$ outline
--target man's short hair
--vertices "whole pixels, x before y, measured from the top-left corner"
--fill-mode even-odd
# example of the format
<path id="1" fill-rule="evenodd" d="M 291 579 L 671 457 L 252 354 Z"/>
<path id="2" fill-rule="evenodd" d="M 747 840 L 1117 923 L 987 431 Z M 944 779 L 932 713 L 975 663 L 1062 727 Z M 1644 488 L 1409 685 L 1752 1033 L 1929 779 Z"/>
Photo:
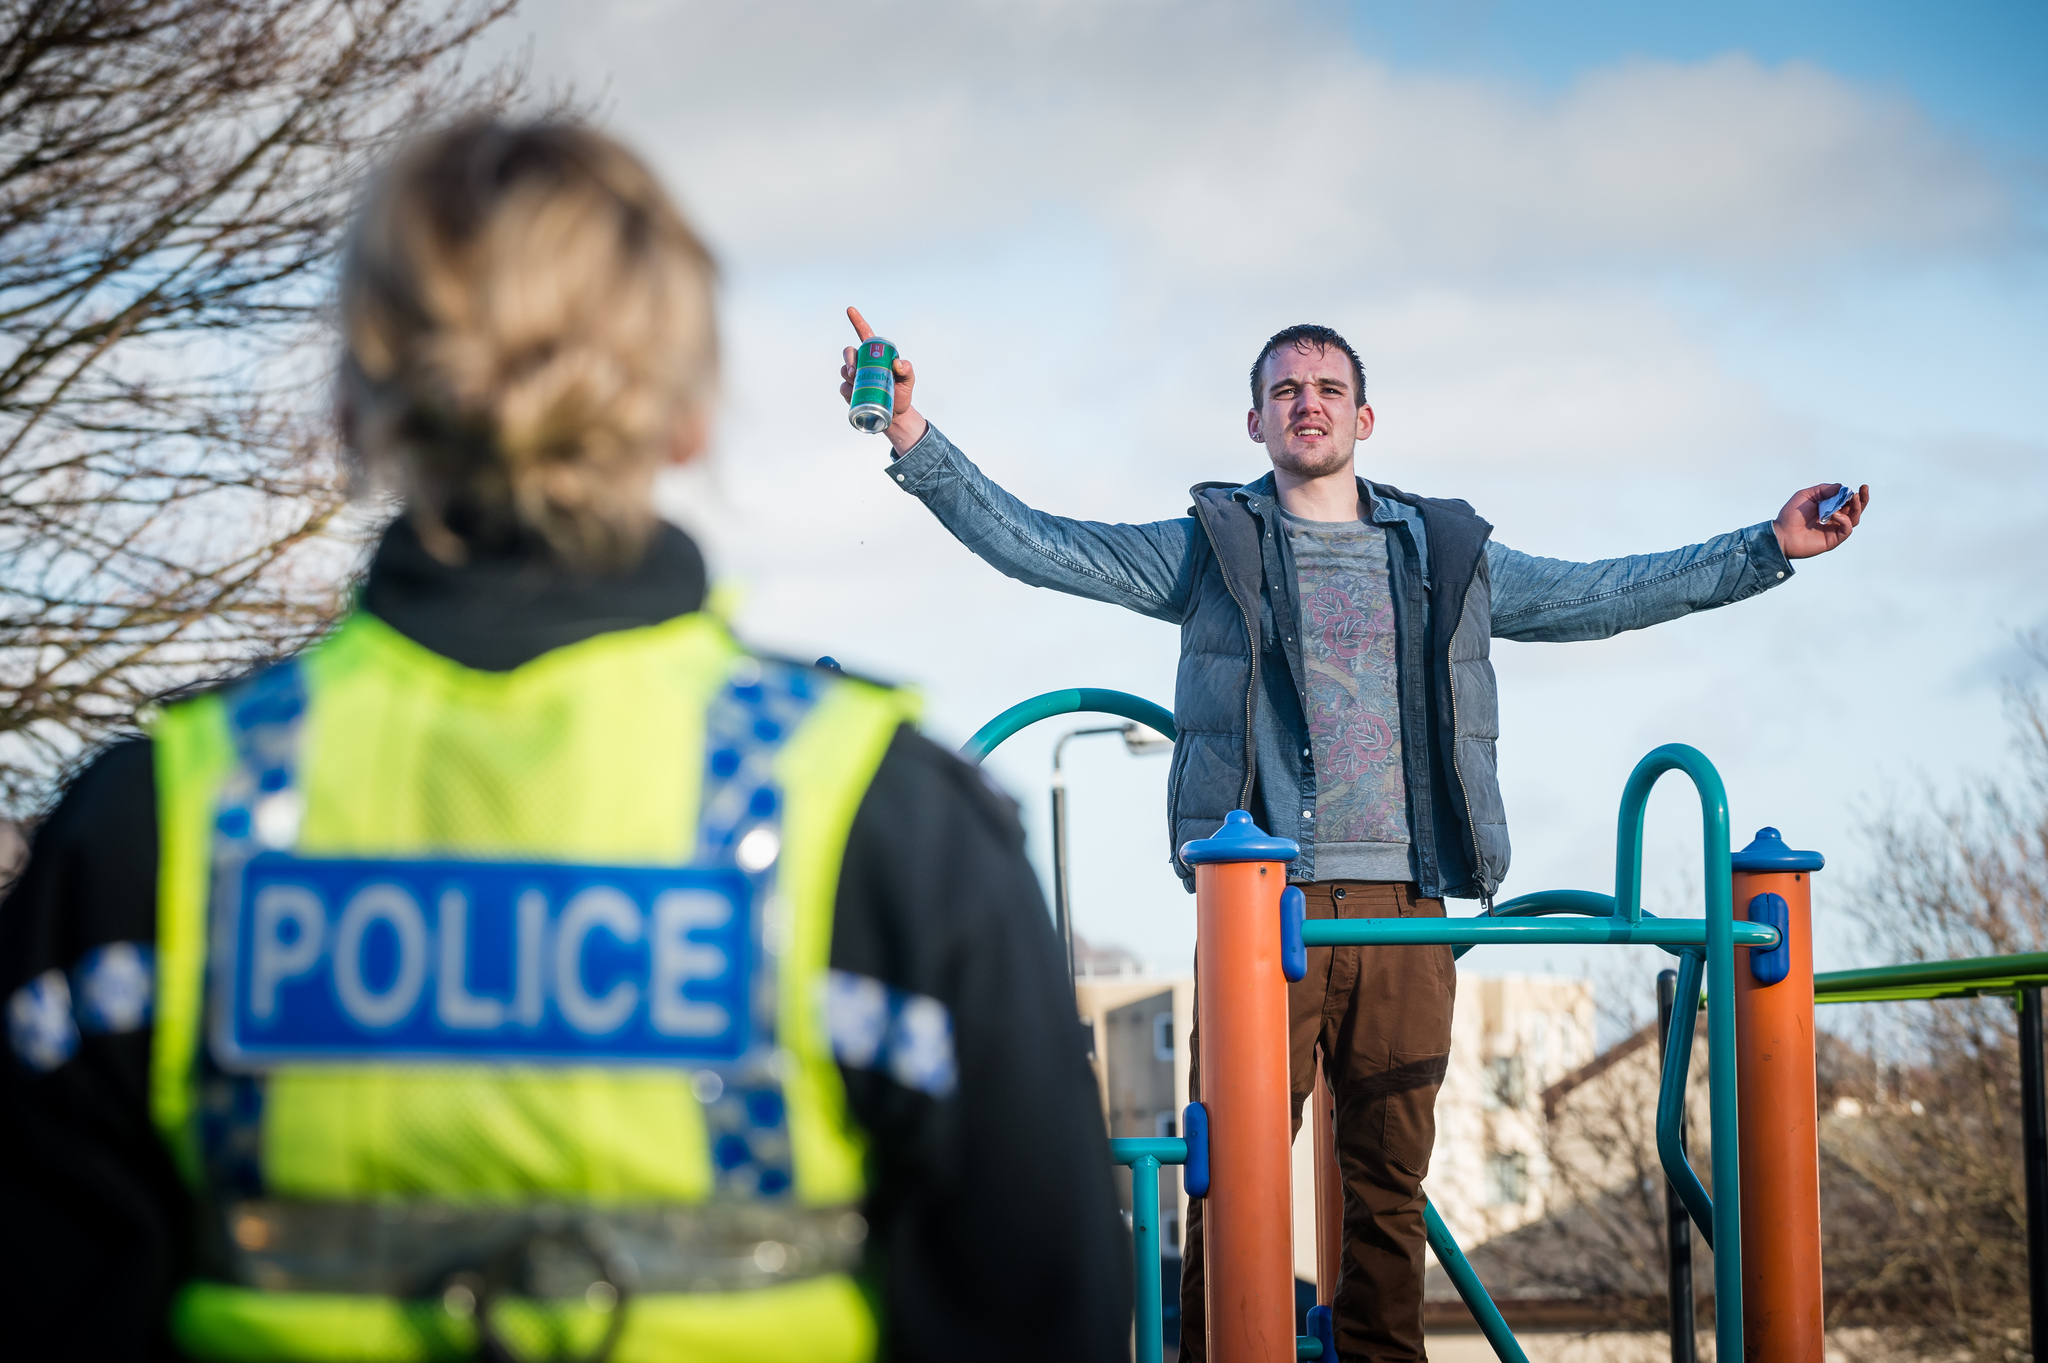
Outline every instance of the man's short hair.
<path id="1" fill-rule="evenodd" d="M 1290 345 L 1304 353 L 1312 348 L 1317 350 L 1338 349 L 1349 359 L 1353 372 L 1358 407 L 1366 406 L 1366 382 L 1361 359 L 1351 345 L 1334 329 L 1316 324 L 1297 324 L 1286 328 L 1275 334 L 1265 343 L 1250 371 L 1250 387 L 1254 409 L 1262 405 L 1261 377 L 1264 361 L 1279 348 Z"/>

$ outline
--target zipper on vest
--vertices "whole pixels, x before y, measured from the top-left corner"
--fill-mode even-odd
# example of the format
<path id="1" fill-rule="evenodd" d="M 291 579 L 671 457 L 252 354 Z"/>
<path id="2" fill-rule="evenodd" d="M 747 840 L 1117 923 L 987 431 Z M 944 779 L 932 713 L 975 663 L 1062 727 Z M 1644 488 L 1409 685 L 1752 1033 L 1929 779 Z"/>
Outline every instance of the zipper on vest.
<path id="1" fill-rule="evenodd" d="M 1259 681 L 1260 662 L 1256 622 L 1242 600 L 1238 600 L 1247 631 L 1250 658 L 1249 681 L 1245 705 L 1246 745 L 1245 751 L 1246 773 L 1238 807 L 1247 811 L 1255 778 L 1256 760 L 1255 734 L 1253 729 L 1255 702 Z"/>
<path id="2" fill-rule="evenodd" d="M 1475 876 L 1487 899 L 1490 912 L 1491 891 L 1487 888 L 1481 850 L 1478 843 L 1475 820 L 1471 810 L 1469 792 L 1457 754 L 1459 735 L 1456 673 L 1454 661 L 1450 658 L 1450 639 L 1446 641 L 1446 666 L 1450 684 L 1453 737 L 1452 768 L 1457 779 L 1462 799 L 1466 806 L 1467 822 Z"/>
<path id="3" fill-rule="evenodd" d="M 1236 590 L 1223 566 L 1223 559 L 1206 516 L 1197 514 L 1197 519 L 1209 541 L 1212 555 L 1217 559 L 1218 572 L 1234 602 L 1239 605 L 1247 635 L 1250 664 L 1245 706 L 1245 777 L 1238 803 L 1239 808 L 1248 810 L 1256 772 L 1256 743 L 1254 731 L 1255 701 L 1259 685 L 1260 665 L 1259 636 L 1255 617 Z M 1173 855 L 1178 863 L 1179 851 L 1175 847 Z"/>

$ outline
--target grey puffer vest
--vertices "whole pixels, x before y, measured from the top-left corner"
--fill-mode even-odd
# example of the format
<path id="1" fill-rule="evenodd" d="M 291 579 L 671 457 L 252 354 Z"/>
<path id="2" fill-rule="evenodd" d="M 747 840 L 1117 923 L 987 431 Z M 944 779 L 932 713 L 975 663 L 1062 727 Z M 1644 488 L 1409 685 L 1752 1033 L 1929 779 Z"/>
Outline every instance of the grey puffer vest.
<path id="1" fill-rule="evenodd" d="M 1179 734 L 1169 783 L 1168 816 L 1175 868 L 1192 889 L 1192 871 L 1178 856 L 1184 842 L 1212 834 L 1232 809 L 1249 809 L 1268 831 L 1302 844 L 1293 878 L 1315 879 L 1313 836 L 1301 815 L 1315 807 L 1293 567 L 1270 475 L 1250 485 L 1203 483 L 1191 489 L 1191 513 L 1206 536 L 1209 552 L 1198 557 L 1192 604 L 1184 617 L 1174 710 Z M 1462 501 L 1418 497 L 1375 483 L 1370 492 L 1420 513 L 1427 563 L 1405 521 L 1390 517 L 1390 562 L 1400 666 L 1399 689 L 1415 878 L 1423 895 L 1489 899 L 1508 871 L 1510 848 L 1496 772 L 1497 688 L 1490 662 L 1491 592 L 1485 549 L 1492 527 Z"/>

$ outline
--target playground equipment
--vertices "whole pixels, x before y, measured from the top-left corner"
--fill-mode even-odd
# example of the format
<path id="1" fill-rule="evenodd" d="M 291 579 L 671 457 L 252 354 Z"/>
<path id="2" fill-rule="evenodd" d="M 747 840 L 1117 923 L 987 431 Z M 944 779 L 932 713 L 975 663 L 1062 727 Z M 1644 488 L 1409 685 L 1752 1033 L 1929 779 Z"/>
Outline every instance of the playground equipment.
<path id="1" fill-rule="evenodd" d="M 1812 978 L 1811 874 L 1824 866 L 1821 855 L 1787 848 L 1775 829 L 1765 828 L 1748 848 L 1730 857 L 1735 905 L 1750 922 L 1768 921 L 1781 935 L 1772 951 L 1750 951 L 1746 970 L 1735 971 L 1734 1002 L 1738 1052 L 1738 1111 L 1742 1116 L 1742 1246 L 1751 1357 L 1763 1363 L 1821 1363 L 1825 1312 L 1822 1294 L 1820 1210 L 1813 995 L 1803 984 Z"/>
<path id="2" fill-rule="evenodd" d="M 2048 985 L 2048 952 L 1916 963 L 1817 974 L 1814 978 L 1816 1003 L 1927 1001 L 1992 995 L 2010 998 L 2017 1011 L 2022 1119 L 2022 1154 L 2025 1194 L 2032 1352 L 2038 1358 L 2048 1343 L 2048 1077 L 2044 1077 L 2043 987 Z"/>
<path id="3" fill-rule="evenodd" d="M 1814 1003 L 1822 1004 L 1924 1001 L 1992 995 L 2011 998 L 2018 1015 L 2030 1316 L 2037 1341 L 2048 1324 L 2048 1083 L 2044 1083 L 2042 988 L 2048 984 L 2048 952 L 1920 963 L 1815 974 Z M 1667 1187 L 1667 1254 L 1673 1363 L 1695 1363 L 1690 1221 L 1675 1187 Z M 1665 970 L 1657 977 L 1660 1036 L 1670 1037 L 1677 994 L 1677 971 Z M 1792 931 L 1803 936 L 1807 915 L 1794 909 Z M 1811 1277 L 1818 1279 L 1817 1245 Z M 1802 966 L 1794 964 L 1791 971 L 1796 979 Z M 1752 1101 L 1745 1089 L 1742 1102 Z"/>
<path id="4" fill-rule="evenodd" d="M 1208 1344 L 1217 1363 L 1336 1357 L 1330 1314 L 1339 1227 L 1325 1089 L 1316 1090 L 1318 1297 L 1305 1337 L 1293 1335 L 1286 981 L 1303 977 L 1309 946 L 1452 944 L 1457 955 L 1483 944 L 1651 944 L 1678 956 L 1655 1120 L 1660 1161 L 1679 1202 L 1714 1252 L 1717 1357 L 1759 1363 L 1821 1363 L 1823 1330 L 1813 1032 L 1814 1003 L 2014 992 L 2021 1002 L 2030 1258 L 2036 1325 L 2048 1320 L 2048 1121 L 2043 1118 L 2041 985 L 2048 984 L 2048 954 L 1813 975 L 1810 882 L 1823 857 L 1788 847 L 1774 827 L 1731 853 L 1725 788 L 1714 766 L 1693 747 L 1670 743 L 1644 756 L 1625 783 L 1618 820 L 1614 892 L 1541 890 L 1465 918 L 1304 920 L 1302 893 L 1285 885 L 1296 844 L 1263 833 L 1244 810 L 1231 813 L 1215 835 L 1185 844 L 1182 858 L 1195 869 L 1198 925 L 1197 1003 L 1203 1051 L 1202 1097 L 1185 1111 L 1181 1138 L 1112 1139 L 1112 1158 L 1132 1167 L 1138 1363 L 1161 1359 L 1157 1171 L 1180 1163 L 1188 1196 L 1204 1198 Z M 1689 777 L 1701 804 L 1705 917 L 1663 920 L 1641 909 L 1642 832 L 1648 797 L 1659 778 L 1675 770 Z M 1079 688 L 1037 696 L 1005 711 L 975 734 L 962 753 L 977 763 L 1012 734 L 1041 719 L 1088 709 L 1138 721 L 1174 737 L 1170 713 L 1124 692 Z M 1424 1207 L 1429 1245 L 1503 1363 L 1527 1363 L 1526 1356 L 1432 1205 Z M 1712 1196 L 1694 1173 L 1683 1146 L 1685 1098 L 1703 982 L 1707 1016 Z M 1686 1292 L 1682 1354 L 1674 1292 L 1674 1359 L 1691 1356 L 1690 1290 Z"/>

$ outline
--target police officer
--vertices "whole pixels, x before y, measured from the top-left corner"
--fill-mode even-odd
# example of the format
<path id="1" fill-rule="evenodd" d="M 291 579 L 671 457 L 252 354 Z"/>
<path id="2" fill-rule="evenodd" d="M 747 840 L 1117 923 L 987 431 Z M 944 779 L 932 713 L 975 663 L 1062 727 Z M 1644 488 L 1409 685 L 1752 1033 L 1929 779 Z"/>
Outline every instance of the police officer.
<path id="1" fill-rule="evenodd" d="M 308 652 L 159 709 L 141 735 L 100 753 L 37 831 L 29 863 L 0 912 L 0 981 L 10 1042 L 0 1143 L 5 1327 L 14 1356 L 300 1360 L 603 1357 L 619 1360 L 1106 1359 L 1126 1350 L 1130 1300 L 1095 1089 L 1071 1040 L 1063 978 L 1013 810 L 966 766 L 915 734 L 909 696 L 841 673 L 748 653 L 705 608 L 705 565 L 693 541 L 652 513 L 655 472 L 699 453 L 716 360 L 710 258 L 646 169 L 612 141 L 575 124 L 480 124 L 427 138 L 380 177 L 353 225 L 340 285 L 342 426 L 365 474 L 402 495 L 353 610 Z"/>

